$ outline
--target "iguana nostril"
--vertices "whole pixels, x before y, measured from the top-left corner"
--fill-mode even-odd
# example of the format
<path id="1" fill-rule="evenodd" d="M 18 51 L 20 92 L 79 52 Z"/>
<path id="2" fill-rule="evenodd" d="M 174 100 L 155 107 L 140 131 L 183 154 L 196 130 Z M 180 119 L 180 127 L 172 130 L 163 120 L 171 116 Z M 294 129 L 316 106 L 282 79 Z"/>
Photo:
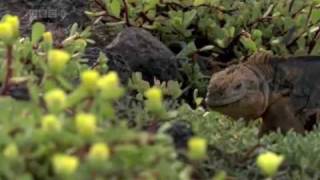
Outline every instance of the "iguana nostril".
<path id="1" fill-rule="evenodd" d="M 242 84 L 237 84 L 234 89 L 239 90 L 242 86 Z"/>

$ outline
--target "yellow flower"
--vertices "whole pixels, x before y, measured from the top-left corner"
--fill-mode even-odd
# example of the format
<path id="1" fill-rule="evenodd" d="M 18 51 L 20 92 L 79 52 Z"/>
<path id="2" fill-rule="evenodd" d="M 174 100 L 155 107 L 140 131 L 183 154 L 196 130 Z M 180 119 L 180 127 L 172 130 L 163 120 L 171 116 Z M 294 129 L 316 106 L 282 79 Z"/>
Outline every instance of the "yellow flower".
<path id="1" fill-rule="evenodd" d="M 3 42 L 8 43 L 13 37 L 14 36 L 12 26 L 8 23 L 2 23 L 4 22 L 0 23 L 0 40 L 5 41 Z"/>
<path id="2" fill-rule="evenodd" d="M 264 175 L 270 177 L 274 176 L 278 169 L 282 163 L 284 159 L 285 158 L 281 155 L 278 155 L 272 152 L 268 152 L 270 151 L 263 153 L 258 156 L 256 160 L 256 162 L 258 166 Z"/>
<path id="3" fill-rule="evenodd" d="M 79 165 L 79 161 L 77 157 L 73 156 L 66 155 L 60 154 L 58 154 L 54 156 L 52 161 L 54 170 L 55 172 L 56 173 L 60 175 L 70 175 L 74 173 L 77 169 Z"/>
<path id="4" fill-rule="evenodd" d="M 103 76 L 99 79 L 98 84 L 99 88 L 103 89 L 107 89 L 115 87 L 118 87 L 119 85 L 119 78 L 116 72 L 112 71 L 107 74 Z"/>
<path id="5" fill-rule="evenodd" d="M 123 89 L 121 88 L 119 78 L 117 73 L 113 71 L 112 71 L 105 75 L 104 75 L 98 80 L 97 85 L 99 89 L 100 89 L 102 93 L 102 97 L 106 99 L 116 99 L 120 97 L 123 93 Z"/>
<path id="6" fill-rule="evenodd" d="M 17 37 L 18 39 L 19 33 L 19 29 L 20 25 L 19 18 L 16 16 L 9 15 L 5 15 L 0 23 L 0 40 L 4 41 L 7 44 L 11 44 Z"/>
<path id="7" fill-rule="evenodd" d="M 97 128 L 96 125 L 96 117 L 94 115 L 90 114 L 81 113 L 76 116 L 76 126 L 77 130 L 80 135 L 88 137 L 94 135 L 94 132 L 95 134 Z"/>
<path id="8" fill-rule="evenodd" d="M 45 32 L 43 35 L 43 39 L 45 43 L 52 44 L 53 42 L 53 36 L 51 32 Z"/>
<path id="9" fill-rule="evenodd" d="M 160 88 L 154 87 L 149 89 L 145 92 L 145 96 L 149 99 L 156 101 L 162 101 L 162 93 Z"/>
<path id="10" fill-rule="evenodd" d="M 103 160 L 102 161 L 109 159 L 110 155 L 110 150 L 108 146 L 106 144 L 102 143 L 97 143 L 93 145 L 90 149 L 89 154 L 89 158 L 92 160 L 99 161 Z"/>
<path id="11" fill-rule="evenodd" d="M 61 130 L 62 128 L 61 122 L 58 120 L 56 116 L 52 115 L 47 115 L 43 117 L 41 123 L 41 127 L 43 131 L 48 132 L 57 132 Z"/>
<path id="12" fill-rule="evenodd" d="M 62 50 L 58 50 L 57 49 L 53 50 L 50 50 L 48 53 L 48 65 L 51 72 L 56 74 L 62 72 L 66 64 L 70 59 L 70 54 Z"/>
<path id="13" fill-rule="evenodd" d="M 192 137 L 192 138 L 188 140 L 188 152 L 189 158 L 194 159 L 196 160 L 205 158 L 207 151 L 207 141 L 205 139 L 197 137 Z"/>
<path id="14" fill-rule="evenodd" d="M 145 96 L 147 99 L 146 104 L 146 108 L 152 111 L 159 111 L 163 108 L 162 101 L 163 97 L 161 89 L 156 87 L 154 87 L 149 89 L 145 92 Z"/>
<path id="15" fill-rule="evenodd" d="M 51 90 L 44 95 L 44 99 L 47 105 L 49 110 L 53 112 L 58 112 L 64 109 L 64 108 L 66 104 L 66 95 L 64 91 L 60 89 L 55 89 Z"/>
<path id="16" fill-rule="evenodd" d="M 12 32 L 14 37 L 17 38 L 19 35 L 20 22 L 18 16 L 6 15 L 3 18 L 3 22 L 6 23 L 10 24 L 11 28 L 12 28 Z"/>
<path id="17" fill-rule="evenodd" d="M 82 85 L 86 90 L 90 92 L 94 92 L 97 88 L 97 83 L 99 79 L 100 76 L 98 72 L 94 70 L 89 70 L 82 72 L 81 77 L 81 81 Z"/>
<path id="18" fill-rule="evenodd" d="M 19 152 L 17 147 L 16 144 L 12 144 L 14 143 L 7 145 L 3 151 L 4 158 L 5 157 L 9 159 L 14 159 L 18 157 Z"/>

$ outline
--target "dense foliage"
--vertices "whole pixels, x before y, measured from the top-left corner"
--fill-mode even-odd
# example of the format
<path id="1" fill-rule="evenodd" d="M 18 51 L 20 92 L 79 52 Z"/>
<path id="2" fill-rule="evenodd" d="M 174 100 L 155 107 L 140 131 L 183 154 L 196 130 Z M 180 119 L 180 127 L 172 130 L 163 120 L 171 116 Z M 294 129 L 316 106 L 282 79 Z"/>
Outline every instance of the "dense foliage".
<path id="1" fill-rule="evenodd" d="M 291 133 L 284 135 L 274 133 L 260 139 L 256 138 L 259 120 L 252 122 L 235 121 L 215 112 L 206 112 L 200 105 L 203 97 L 197 97 L 197 88 L 204 91 L 208 79 L 193 60 L 195 53 L 205 56 L 223 67 L 257 51 L 268 50 L 280 55 L 318 54 L 320 49 L 317 41 L 319 37 L 320 7 L 318 1 L 280 0 L 156 0 L 145 1 L 133 0 L 93 0 L 91 8 L 86 13 L 92 20 L 92 26 L 81 30 L 76 23 L 68 30 L 69 34 L 63 41 L 53 44 L 54 38 L 42 23 L 34 23 L 30 36 L 22 37 L 19 33 L 19 18 L 9 15 L 2 17 L 0 24 L 1 93 L 0 104 L 1 109 L 0 128 L 0 179 L 172 179 L 261 179 L 265 176 L 272 176 L 276 179 L 318 179 L 320 165 L 318 140 L 320 133 L 319 128 L 304 136 Z M 183 92 L 178 82 L 158 82 L 152 85 L 142 79 L 140 74 L 133 74 L 128 84 L 121 84 L 117 73 L 108 70 L 107 58 L 102 52 L 95 67 L 88 66 L 83 56 L 87 46 L 93 44 L 91 37 L 97 25 L 118 31 L 127 26 L 136 26 L 146 28 L 169 46 L 173 42 L 184 44 L 176 57 L 184 59 L 183 70 L 188 77 L 189 88 L 194 89 L 194 100 L 197 108 L 192 109 L 189 105 L 178 100 Z M 194 133 L 192 138 L 183 138 L 192 134 L 188 132 L 175 139 L 168 135 L 168 131 L 176 121 L 190 123 Z M 274 152 L 282 156 L 266 154 L 256 161 L 257 156 L 266 151 Z M 186 140 L 181 147 L 176 146 L 179 140 Z M 179 128 L 173 131 L 184 131 Z M 275 162 L 269 164 L 264 161 Z M 281 164 L 278 172 L 277 167 Z"/>
<path id="2" fill-rule="evenodd" d="M 164 42 L 169 42 L 174 40 L 178 40 L 189 43 L 193 43 L 199 48 L 209 45 L 213 57 L 221 61 L 227 61 L 233 58 L 238 58 L 261 49 L 270 50 L 277 54 L 285 55 L 290 54 L 316 54 L 320 51 L 316 42 L 319 34 L 318 24 L 320 20 L 318 1 L 314 0 L 306 1 L 278 1 L 270 0 L 266 1 L 258 0 L 232 1 L 210 0 L 172 0 L 128 1 L 124 6 L 123 1 L 105 0 L 105 4 L 96 8 L 94 12 L 87 12 L 91 17 L 95 17 L 96 23 L 101 21 L 108 25 L 125 24 L 132 26 L 140 26 L 148 29 L 159 35 Z"/>

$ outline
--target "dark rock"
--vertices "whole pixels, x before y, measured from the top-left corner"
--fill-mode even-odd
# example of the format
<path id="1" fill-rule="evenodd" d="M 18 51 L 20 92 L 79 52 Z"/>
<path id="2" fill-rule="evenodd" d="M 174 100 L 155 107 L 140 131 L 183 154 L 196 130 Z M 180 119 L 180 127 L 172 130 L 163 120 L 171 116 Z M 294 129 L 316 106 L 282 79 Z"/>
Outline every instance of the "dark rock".
<path id="1" fill-rule="evenodd" d="M 21 100 L 28 101 L 30 100 L 30 96 L 28 88 L 24 85 L 15 85 L 17 86 L 13 86 L 9 89 L 9 93 L 11 97 L 17 100 Z"/>
<path id="2" fill-rule="evenodd" d="M 173 53 L 161 42 L 150 33 L 148 31 L 138 28 L 133 27 L 129 27 L 120 32 L 114 40 L 106 47 L 104 51 L 111 60 L 116 57 L 116 61 L 123 60 L 127 62 L 133 72 L 141 72 L 144 79 L 153 84 L 155 78 L 161 81 L 178 80 L 179 75 L 177 62 Z"/>
<path id="3" fill-rule="evenodd" d="M 195 135 L 195 134 L 192 129 L 191 124 L 185 121 L 177 120 L 179 121 L 172 121 L 169 126 L 164 132 L 172 138 L 175 148 L 180 149 L 186 149 L 187 147 L 188 140 L 193 136 Z M 142 126 L 142 130 L 146 131 L 150 133 L 157 133 L 162 125 L 163 125 L 163 122 L 155 121 L 151 121 Z"/>
<path id="4" fill-rule="evenodd" d="M 114 70 L 114 71 L 118 72 L 120 78 L 122 83 L 125 84 L 127 84 L 128 81 L 131 76 L 133 71 L 132 70 L 127 61 L 118 54 L 114 54 L 110 52 L 106 52 L 107 56 L 108 56 L 109 60 L 107 63 L 110 70 Z"/>
<path id="5" fill-rule="evenodd" d="M 121 26 L 109 26 L 102 23 L 99 23 L 92 26 L 92 30 L 93 32 L 90 38 L 94 40 L 95 42 L 94 46 L 102 48 L 105 47 L 113 41 L 113 39 L 115 39 L 118 34 L 124 28 Z"/>
<path id="6" fill-rule="evenodd" d="M 193 136 L 194 136 L 194 133 L 190 124 L 186 122 L 182 121 L 175 121 L 177 122 L 173 122 L 170 127 L 166 132 L 167 133 L 171 136 L 174 142 L 176 148 L 181 149 L 181 148 L 183 149 L 187 148 L 187 143 L 189 139 Z"/>
<path id="7" fill-rule="evenodd" d="M 92 67 L 93 66 L 97 63 L 97 60 L 99 56 L 99 53 L 103 50 L 97 47 L 88 47 L 90 48 L 86 48 L 85 51 L 85 52 L 82 58 L 87 59 L 87 62 L 86 63 L 90 66 Z"/>
<path id="8" fill-rule="evenodd" d="M 116 54 L 108 53 L 108 60 L 107 64 L 109 68 L 109 70 L 113 70 L 117 72 L 123 84 L 127 84 L 127 82 L 131 75 L 132 71 L 130 68 L 130 67 L 127 62 Z M 86 49 L 85 54 L 83 57 L 89 61 L 87 62 L 89 66 L 95 66 L 96 63 L 98 63 L 97 60 L 99 56 L 100 52 L 105 52 L 101 49 L 96 47 L 91 47 Z"/>

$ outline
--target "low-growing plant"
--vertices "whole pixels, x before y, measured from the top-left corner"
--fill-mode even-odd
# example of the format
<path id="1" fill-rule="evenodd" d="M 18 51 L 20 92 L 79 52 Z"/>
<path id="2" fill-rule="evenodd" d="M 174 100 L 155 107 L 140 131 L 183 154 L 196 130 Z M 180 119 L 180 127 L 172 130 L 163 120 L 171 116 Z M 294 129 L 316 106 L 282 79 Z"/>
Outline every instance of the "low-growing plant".
<path id="1" fill-rule="evenodd" d="M 108 59 L 102 52 L 93 68 L 88 66 L 83 57 L 87 45 L 95 42 L 90 37 L 92 27 L 79 29 L 77 23 L 71 27 L 69 35 L 62 42 L 54 43 L 55 38 L 42 23 L 34 23 L 30 36 L 19 36 L 19 18 L 7 14 L 0 22 L 0 58 L 2 63 L 0 70 L 1 87 L 0 106 L 1 111 L 0 126 L 0 179 L 171 179 L 262 179 L 266 177 L 277 179 L 319 179 L 319 151 L 318 144 L 319 128 L 305 135 L 273 133 L 260 139 L 257 138 L 259 120 L 251 122 L 235 121 L 215 112 L 206 112 L 200 105 L 203 99 L 199 95 L 205 90 L 207 77 L 202 74 L 196 62 L 195 54 L 206 56 L 223 67 L 233 63 L 232 59 L 239 59 L 260 50 L 269 50 L 279 55 L 319 54 L 319 1 L 274 1 L 188 0 L 154 0 L 146 1 L 124 0 L 93 0 L 93 9 L 86 11 L 95 24 L 118 27 L 129 26 L 143 27 L 159 37 L 167 46 L 173 41 L 183 41 L 185 45 L 177 55 L 178 59 L 182 61 L 182 67 L 189 85 L 181 90 L 182 84 L 174 81 L 164 82 L 156 81 L 152 86 L 142 79 L 142 75 L 138 73 L 132 75 L 128 84 L 121 84 L 118 74 L 108 70 L 107 63 Z M 172 139 L 163 132 L 176 120 L 190 122 L 196 136 L 188 141 L 185 149 L 174 148 Z M 193 98 L 197 107 L 193 109 L 177 100 L 187 88 L 200 90 L 193 93 Z M 19 86 L 26 90 L 19 93 Z"/>
<path id="2" fill-rule="evenodd" d="M 199 38 L 204 41 L 199 48 L 210 45 L 209 49 L 215 57 L 224 57 L 228 56 L 229 60 L 236 57 L 240 57 L 257 51 L 261 48 L 271 50 L 277 54 L 314 54 L 318 53 L 316 39 L 318 35 L 319 11 L 319 1 L 264 1 L 260 0 L 254 1 L 227 1 L 191 0 L 187 1 L 177 0 L 173 0 L 131 1 L 121 1 L 109 0 L 103 1 L 97 0 L 93 2 L 97 6 L 91 11 L 87 11 L 87 15 L 92 16 L 96 23 L 101 22 L 112 25 L 122 22 L 128 26 L 137 26 L 149 29 L 160 35 L 161 39 L 165 42 L 176 40 L 183 41 L 189 43 Z"/>
<path id="3" fill-rule="evenodd" d="M 101 72 L 98 64 L 94 69 L 83 63 L 82 57 L 87 43 L 93 42 L 89 38 L 90 32 L 88 28 L 79 33 L 76 25 L 74 25 L 69 36 L 62 42 L 56 46 L 52 43 L 54 38 L 50 32 L 46 32 L 45 27 L 40 23 L 33 24 L 31 37 L 20 37 L 18 33 L 19 20 L 16 16 L 6 15 L 0 23 L 1 55 L 3 62 L 1 69 L 1 119 L 0 168 L 0 179 L 7 179 L 124 179 L 179 179 L 181 175 L 189 165 L 177 159 L 177 153 L 169 137 L 163 133 L 149 133 L 138 128 L 129 128 L 129 120 L 118 118 L 121 116 L 116 104 L 122 101 L 127 91 L 134 91 L 140 98 L 136 99 L 144 115 L 135 114 L 131 115 L 142 119 L 138 123 L 143 123 L 149 120 L 164 120 L 169 118 L 164 101 L 163 95 L 171 95 L 177 98 L 180 94 L 179 84 L 172 82 L 165 84 L 157 84 L 152 88 L 148 83 L 145 89 L 136 89 L 138 82 L 147 84 L 141 79 L 131 80 L 132 89 L 121 84 L 117 73 L 113 71 Z M 18 85 L 24 87 L 28 90 L 25 95 L 27 100 L 17 100 L 12 98 L 11 91 Z"/>

